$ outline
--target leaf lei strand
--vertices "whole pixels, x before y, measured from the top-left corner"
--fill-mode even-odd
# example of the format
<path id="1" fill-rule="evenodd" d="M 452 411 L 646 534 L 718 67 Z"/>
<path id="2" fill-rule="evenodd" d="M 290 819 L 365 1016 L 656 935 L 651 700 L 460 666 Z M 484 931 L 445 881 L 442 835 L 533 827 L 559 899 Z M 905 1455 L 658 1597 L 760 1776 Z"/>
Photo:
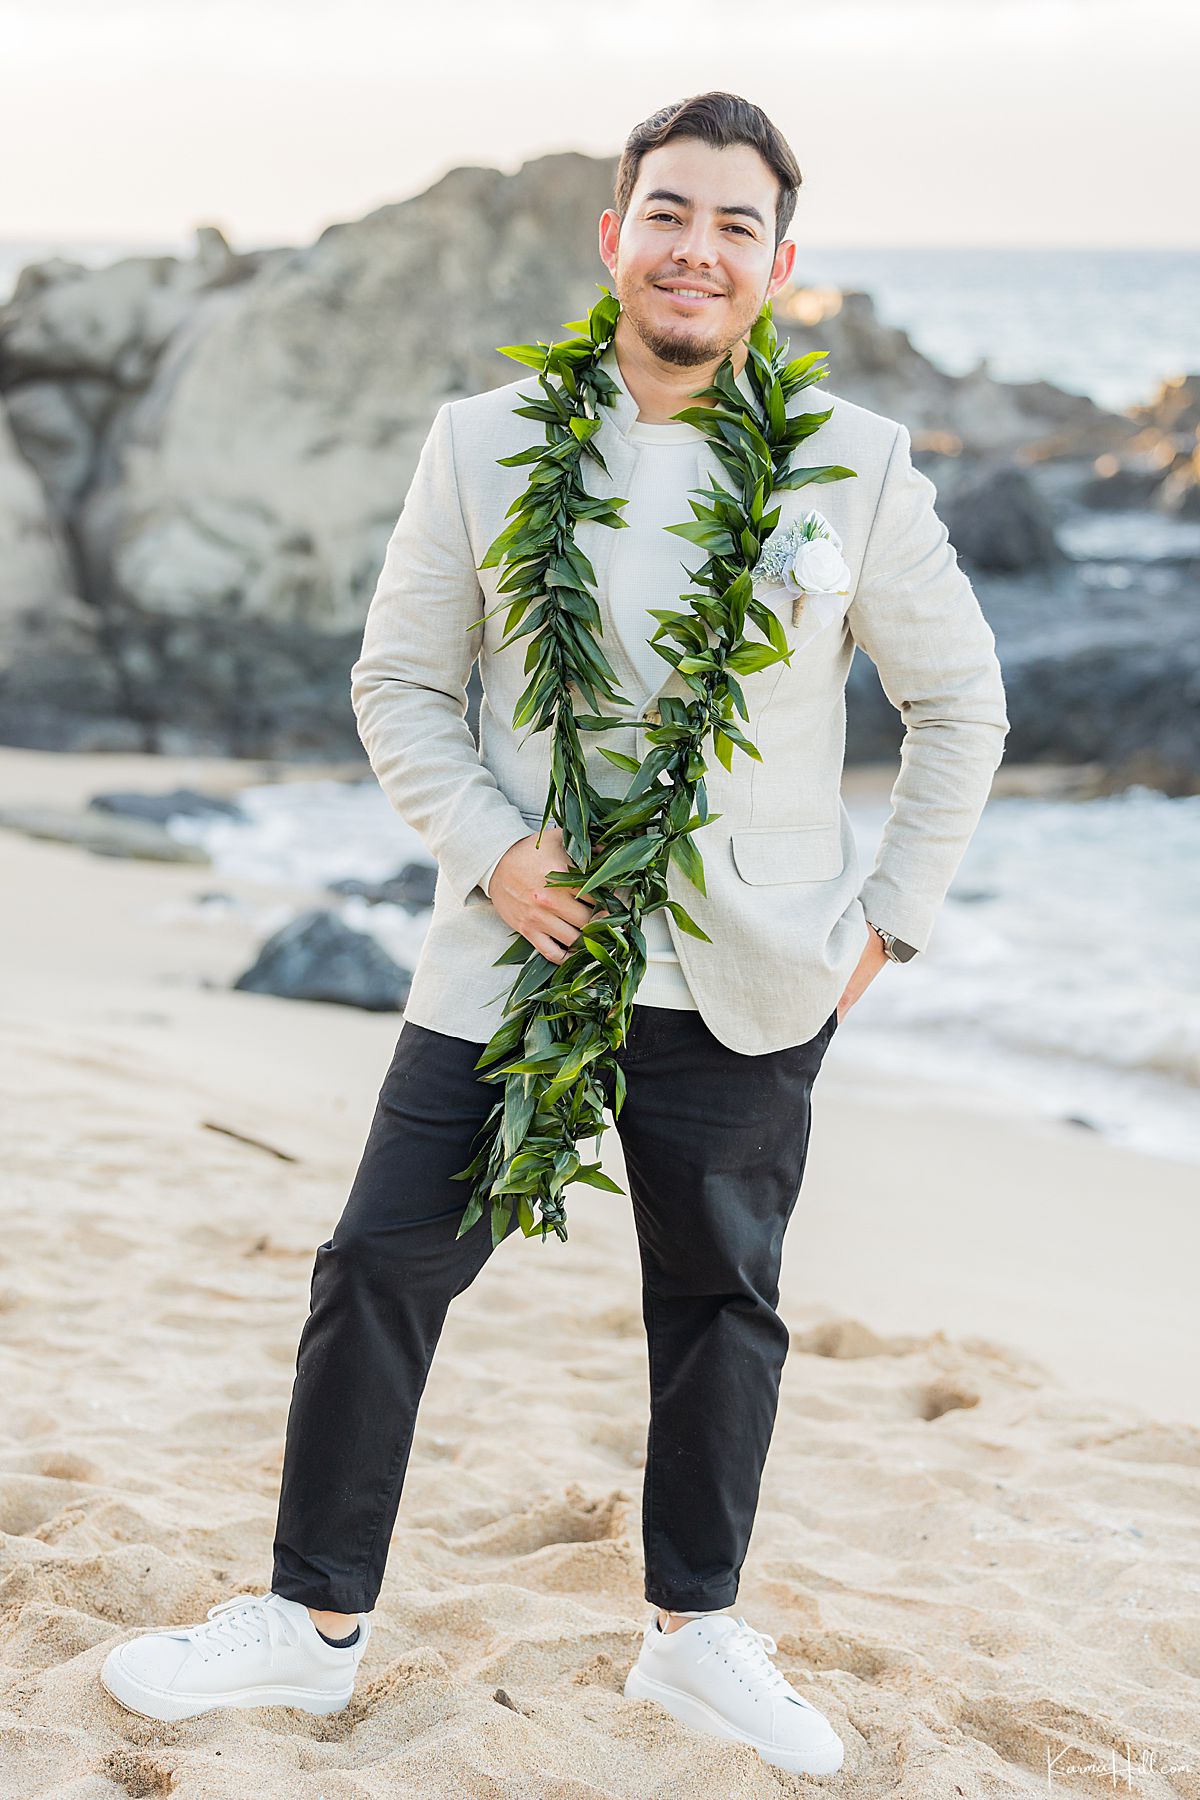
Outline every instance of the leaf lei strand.
<path id="1" fill-rule="evenodd" d="M 704 752 L 707 742 L 728 771 L 735 748 L 761 762 L 760 754 L 733 719 L 750 717 L 739 678 L 791 658 L 780 618 L 753 592 L 752 571 L 780 513 L 770 502 L 779 492 L 855 475 L 842 465 L 795 467 L 793 457 L 833 411 L 786 413 L 791 395 L 828 375 L 822 350 L 785 362 L 767 300 L 746 341 L 753 406 L 737 384 L 729 353 L 691 406 L 672 416 L 706 435 L 729 483 L 690 491 L 693 520 L 665 528 L 708 551 L 684 611 L 650 610 L 660 624 L 649 641 L 680 675 L 695 698 L 661 695 L 643 761 L 601 745 L 598 753 L 631 777 L 623 796 L 602 796 L 589 781 L 581 735 L 629 728 L 630 718 L 601 711 L 603 701 L 630 708 L 599 642 L 603 632 L 594 568 L 573 537 L 578 519 L 620 529 L 625 498 L 591 496 L 580 474 L 587 458 L 608 472 L 596 440 L 600 406 L 612 406 L 620 391 L 600 361 L 615 335 L 620 303 L 607 289 L 585 318 L 565 326 L 577 335 L 561 342 L 501 346 L 499 353 L 538 370 L 541 395 L 523 395 L 515 412 L 544 426 L 546 442 L 496 460 L 502 466 L 530 466 L 528 483 L 478 568 L 504 567 L 498 591 L 510 597 L 502 649 L 525 636 L 527 685 L 513 713 L 513 730 L 551 731 L 550 779 L 543 821 L 559 823 L 572 870 L 549 872 L 546 885 L 568 886 L 597 902 L 592 917 L 556 964 L 518 933 L 492 966 L 523 965 L 508 994 L 502 1022 L 474 1066 L 504 1089 L 480 1130 L 480 1148 L 454 1179 L 474 1184 L 456 1235 L 461 1236 L 490 1208 L 493 1245 L 506 1235 L 515 1204 L 523 1235 L 567 1237 L 563 1190 L 578 1181 L 621 1194 L 598 1161 L 583 1163 L 576 1146 L 604 1132 L 605 1080 L 612 1074 L 614 1122 L 624 1103 L 627 1083 L 615 1055 L 629 1033 L 634 995 L 647 966 L 642 919 L 665 905 L 682 932 L 712 942 L 666 888 L 667 866 L 673 860 L 702 895 L 707 893 L 695 832 L 722 815 L 708 813 Z M 743 636 L 747 618 L 766 636 L 762 643 Z M 573 711 L 572 688 L 592 711 Z"/>

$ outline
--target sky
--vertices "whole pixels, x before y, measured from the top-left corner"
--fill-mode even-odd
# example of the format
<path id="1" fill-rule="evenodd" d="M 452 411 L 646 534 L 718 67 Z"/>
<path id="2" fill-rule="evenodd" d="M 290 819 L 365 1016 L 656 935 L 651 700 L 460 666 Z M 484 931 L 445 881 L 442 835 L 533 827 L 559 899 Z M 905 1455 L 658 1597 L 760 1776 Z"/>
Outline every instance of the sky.
<path id="1" fill-rule="evenodd" d="M 514 171 L 529 159 L 562 149 L 616 156 L 630 128 L 663 105 L 714 87 L 736 92 L 762 106 L 790 142 L 805 177 L 789 236 L 818 245 L 1196 247 L 1200 228 L 1191 175 L 1200 56 L 1200 8 L 1173 0 L 806 0 L 693 0 L 687 5 L 628 0 L 550 4 L 543 0 L 451 0 L 414 7 L 387 0 L 0 0 L 0 238 L 189 243 L 197 224 L 217 224 L 236 249 L 309 242 L 326 226 L 421 191 L 449 169 L 469 162 Z"/>

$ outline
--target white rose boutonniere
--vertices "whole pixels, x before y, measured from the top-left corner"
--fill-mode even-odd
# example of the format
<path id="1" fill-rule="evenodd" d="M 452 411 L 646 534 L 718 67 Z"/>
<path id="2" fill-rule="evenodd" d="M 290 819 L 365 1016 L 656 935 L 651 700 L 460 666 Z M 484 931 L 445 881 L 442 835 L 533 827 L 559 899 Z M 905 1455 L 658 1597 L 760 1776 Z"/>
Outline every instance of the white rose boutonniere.
<path id="1" fill-rule="evenodd" d="M 781 587 L 793 597 L 792 624 L 798 625 L 805 602 L 810 602 L 804 613 L 819 630 L 844 612 L 843 603 L 850 590 L 850 570 L 842 555 L 842 541 L 820 512 L 812 511 L 778 528 L 767 541 L 752 572 L 752 581 Z"/>

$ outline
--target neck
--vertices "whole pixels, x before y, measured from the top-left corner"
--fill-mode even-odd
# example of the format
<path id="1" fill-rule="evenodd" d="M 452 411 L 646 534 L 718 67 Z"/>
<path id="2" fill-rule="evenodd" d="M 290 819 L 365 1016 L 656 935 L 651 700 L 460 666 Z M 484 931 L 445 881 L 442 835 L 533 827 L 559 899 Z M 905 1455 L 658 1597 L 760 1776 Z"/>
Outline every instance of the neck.
<path id="1" fill-rule="evenodd" d="M 622 313 L 618 318 L 613 343 L 622 378 L 639 406 L 638 420 L 645 423 L 669 423 L 674 415 L 691 406 L 713 406 L 713 401 L 694 399 L 696 392 L 709 386 L 726 355 L 724 350 L 709 362 L 687 366 L 666 363 L 653 355 Z M 745 339 L 739 339 L 729 351 L 735 376 L 741 373 L 749 354 Z"/>

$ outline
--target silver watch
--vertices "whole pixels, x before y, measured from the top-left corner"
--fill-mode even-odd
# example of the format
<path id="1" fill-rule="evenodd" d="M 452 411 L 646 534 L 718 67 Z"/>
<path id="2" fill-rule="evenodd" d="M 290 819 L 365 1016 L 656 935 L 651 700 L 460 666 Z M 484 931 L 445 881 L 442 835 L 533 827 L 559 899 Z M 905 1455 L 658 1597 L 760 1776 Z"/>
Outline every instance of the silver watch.
<path id="1" fill-rule="evenodd" d="M 868 919 L 867 923 L 881 938 L 886 957 L 895 962 L 903 963 L 912 959 L 918 952 L 916 948 L 896 938 L 894 934 L 877 926 Z"/>

